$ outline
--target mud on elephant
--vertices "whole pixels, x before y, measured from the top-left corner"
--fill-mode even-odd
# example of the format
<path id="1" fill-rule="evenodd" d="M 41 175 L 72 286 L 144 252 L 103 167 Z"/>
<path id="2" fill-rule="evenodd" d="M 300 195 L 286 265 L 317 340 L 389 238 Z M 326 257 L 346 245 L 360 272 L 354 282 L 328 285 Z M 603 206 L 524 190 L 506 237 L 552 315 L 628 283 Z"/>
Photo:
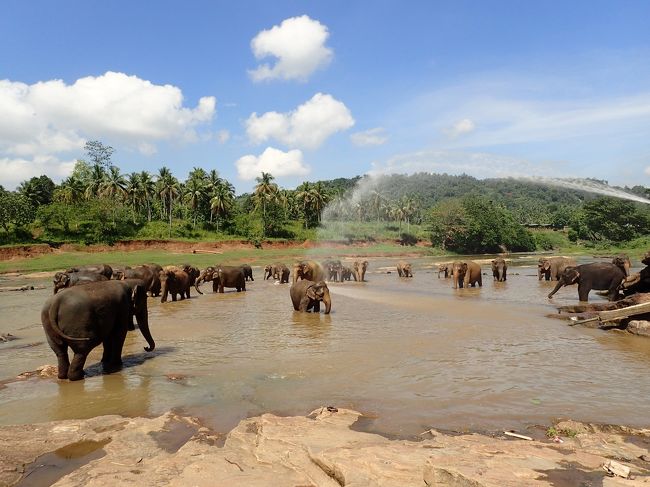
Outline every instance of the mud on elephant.
<path id="1" fill-rule="evenodd" d="M 617 265 L 610 263 L 592 263 L 576 266 L 571 266 L 564 269 L 557 284 L 548 296 L 549 300 L 561 287 L 574 284 L 578 284 L 578 292 L 579 300 L 584 302 L 588 301 L 589 292 L 593 289 L 598 290 L 607 290 L 607 296 L 609 301 L 615 301 L 619 296 L 619 289 L 625 279 L 625 272 Z"/>
<path id="2" fill-rule="evenodd" d="M 109 373 L 119 370 L 122 365 L 121 353 L 129 324 L 135 316 L 141 332 L 149 346 L 144 348 L 147 352 L 154 350 L 155 344 L 149 329 L 146 291 L 139 280 L 110 281 L 109 280 L 71 288 L 67 291 L 50 297 L 41 310 L 41 321 L 49 344 L 58 359 L 58 379 L 81 380 L 84 376 L 84 367 L 87 356 L 96 346 L 103 343 L 102 365 L 105 373 Z M 71 363 L 68 354 L 68 347 L 75 353 Z"/>
<path id="3" fill-rule="evenodd" d="M 302 280 L 293 284 L 290 289 L 290 296 L 295 310 L 300 311 L 307 312 L 311 310 L 315 312 L 320 312 L 320 304 L 322 301 L 325 306 L 325 314 L 329 314 L 331 310 L 331 299 L 328 287 L 324 280 L 316 282 L 308 280 Z"/>

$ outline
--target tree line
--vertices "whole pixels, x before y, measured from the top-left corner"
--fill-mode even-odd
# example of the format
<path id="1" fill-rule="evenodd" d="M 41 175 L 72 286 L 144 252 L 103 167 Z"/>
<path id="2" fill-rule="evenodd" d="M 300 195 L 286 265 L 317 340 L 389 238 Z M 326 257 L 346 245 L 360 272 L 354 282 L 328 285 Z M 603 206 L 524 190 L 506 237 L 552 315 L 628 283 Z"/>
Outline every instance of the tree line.
<path id="1" fill-rule="evenodd" d="M 294 190 L 279 188 L 272 174 L 262 172 L 252 192 L 236 195 L 234 186 L 216 171 L 194 167 L 182 182 L 164 165 L 155 174 L 145 171 L 123 174 L 113 162 L 114 149 L 98 141 L 90 141 L 85 146 L 86 158 L 77 161 L 71 175 L 57 185 L 47 176 L 34 177 L 20 184 L 16 191 L 7 191 L 0 187 L 0 243 L 40 241 L 57 242 L 108 242 L 131 238 L 193 238 L 238 237 L 257 242 L 265 238 L 300 238 L 300 231 L 321 227 L 332 221 L 374 224 L 376 229 L 393 228 L 398 234 L 410 235 L 414 227 L 419 238 L 428 237 L 436 247 L 468 253 L 507 250 L 533 250 L 541 245 L 525 227 L 540 226 L 566 230 L 572 240 L 623 242 L 648 233 L 650 218 L 647 206 L 572 190 L 507 179 L 479 180 L 467 175 L 428 174 L 379 176 L 369 183 L 367 176 L 302 183 Z M 650 196 L 648 188 L 638 186 L 627 190 L 646 197 Z M 359 185 L 368 189 L 350 198 L 351 192 Z"/>

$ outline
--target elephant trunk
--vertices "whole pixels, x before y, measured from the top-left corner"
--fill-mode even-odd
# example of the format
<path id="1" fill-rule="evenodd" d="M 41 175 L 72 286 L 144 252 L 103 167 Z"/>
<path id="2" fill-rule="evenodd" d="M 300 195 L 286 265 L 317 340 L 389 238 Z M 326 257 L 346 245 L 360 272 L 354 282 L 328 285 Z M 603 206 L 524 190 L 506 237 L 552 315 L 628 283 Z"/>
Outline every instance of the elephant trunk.
<path id="1" fill-rule="evenodd" d="M 564 282 L 563 278 L 559 278 L 558 282 L 554 289 L 549 293 L 548 298 L 550 299 L 560 288 L 564 286 Z"/>
<path id="2" fill-rule="evenodd" d="M 148 312 L 145 306 L 145 309 L 136 311 L 136 319 L 140 330 L 143 336 L 148 343 L 149 347 L 144 347 L 144 350 L 148 352 L 155 350 L 155 343 L 153 338 L 150 332 L 148 321 Z"/>
<path id="3" fill-rule="evenodd" d="M 165 303 L 167 301 L 168 291 L 168 285 L 167 280 L 166 280 L 162 282 L 161 292 L 162 294 L 161 299 L 161 303 Z"/>
<path id="4" fill-rule="evenodd" d="M 194 284 L 194 286 L 197 292 L 198 293 L 202 295 L 203 294 L 199 287 L 201 283 L 205 277 L 205 272 L 201 272 L 199 276 L 196 280 Z"/>
<path id="5" fill-rule="evenodd" d="M 322 300 L 325 306 L 325 314 L 329 314 L 331 310 L 331 299 L 330 295 L 329 290 L 325 291 L 325 292 Z"/>

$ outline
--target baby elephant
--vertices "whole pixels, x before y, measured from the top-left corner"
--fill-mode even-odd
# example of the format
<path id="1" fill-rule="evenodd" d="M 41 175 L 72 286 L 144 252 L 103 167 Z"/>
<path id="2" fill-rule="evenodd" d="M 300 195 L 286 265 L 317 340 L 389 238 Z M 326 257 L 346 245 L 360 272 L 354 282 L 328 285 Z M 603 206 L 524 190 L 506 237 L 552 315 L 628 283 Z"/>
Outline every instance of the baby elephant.
<path id="1" fill-rule="evenodd" d="M 301 280 L 293 284 L 290 289 L 290 294 L 294 309 L 297 311 L 302 311 L 306 312 L 312 309 L 315 313 L 320 311 L 320 302 L 322 301 L 325 305 L 325 314 L 329 314 L 331 309 L 331 300 L 329 290 L 325 281 L 317 281 Z"/>
<path id="2" fill-rule="evenodd" d="M 397 270 L 399 277 L 413 277 L 412 268 L 411 264 L 403 261 L 400 261 L 397 265 Z"/>

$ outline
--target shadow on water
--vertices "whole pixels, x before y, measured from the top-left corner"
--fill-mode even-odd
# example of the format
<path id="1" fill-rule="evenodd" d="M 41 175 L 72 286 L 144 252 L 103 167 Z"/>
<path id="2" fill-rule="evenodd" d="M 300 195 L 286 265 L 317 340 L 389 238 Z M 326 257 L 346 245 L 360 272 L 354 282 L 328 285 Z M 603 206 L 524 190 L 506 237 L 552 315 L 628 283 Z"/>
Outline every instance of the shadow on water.
<path id="1" fill-rule="evenodd" d="M 157 347 L 153 352 L 145 352 L 147 351 L 125 355 L 122 358 L 123 364 L 122 369 L 127 369 L 133 367 L 139 366 L 152 359 L 163 355 L 171 353 L 176 351 L 176 347 L 166 346 L 168 347 Z M 101 362 L 98 362 L 85 368 L 84 370 L 86 378 L 94 377 L 104 375 Z"/>
<path id="2" fill-rule="evenodd" d="M 29 465 L 25 466 L 25 473 L 15 487 L 39 487 L 53 484 L 66 475 L 86 464 L 97 459 L 101 458 L 107 454 L 102 448 L 112 440 L 106 439 L 102 441 L 85 440 L 67 445 L 47 454 L 42 455 Z"/>

